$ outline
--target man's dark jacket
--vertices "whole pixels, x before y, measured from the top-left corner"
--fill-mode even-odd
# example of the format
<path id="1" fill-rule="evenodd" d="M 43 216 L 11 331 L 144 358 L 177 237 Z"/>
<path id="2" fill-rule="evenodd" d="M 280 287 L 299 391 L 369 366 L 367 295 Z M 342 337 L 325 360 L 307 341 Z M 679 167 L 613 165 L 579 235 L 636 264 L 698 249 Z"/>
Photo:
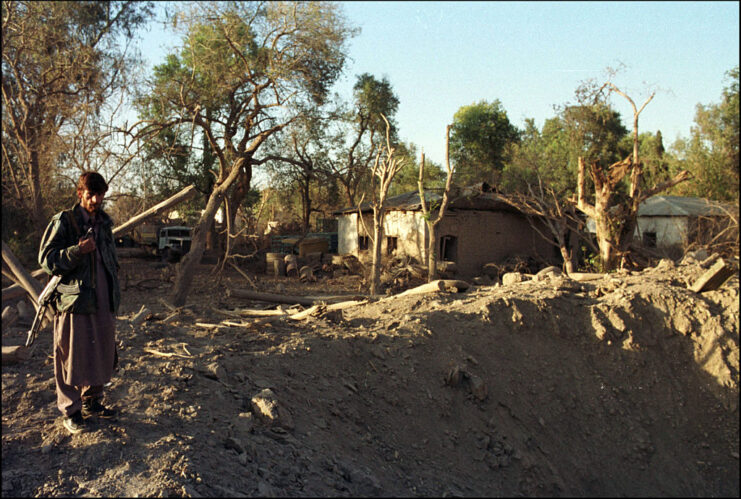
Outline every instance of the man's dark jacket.
<path id="1" fill-rule="evenodd" d="M 71 211 L 77 226 L 69 219 L 68 211 L 59 212 L 52 218 L 43 235 L 38 257 L 39 264 L 48 274 L 63 276 L 57 289 L 59 293 L 55 304 L 57 312 L 69 311 L 78 314 L 95 314 L 98 308 L 95 288 L 98 251 L 82 255 L 78 242 L 87 227 L 84 222 L 83 209 L 78 202 Z M 112 231 L 113 220 L 102 210 L 97 215 L 98 220 L 96 246 L 100 249 L 109 284 L 110 309 L 115 316 L 120 303 L 120 288 L 118 280 L 118 263 Z"/>

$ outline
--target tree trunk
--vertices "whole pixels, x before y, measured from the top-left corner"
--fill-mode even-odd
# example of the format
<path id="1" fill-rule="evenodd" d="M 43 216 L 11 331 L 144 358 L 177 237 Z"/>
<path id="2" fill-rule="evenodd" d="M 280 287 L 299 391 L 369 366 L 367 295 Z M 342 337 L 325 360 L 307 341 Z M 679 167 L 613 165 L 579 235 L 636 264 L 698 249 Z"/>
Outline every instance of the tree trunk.
<path id="1" fill-rule="evenodd" d="M 209 198 L 205 209 L 194 229 L 191 244 L 191 248 L 178 265 L 176 279 L 171 297 L 172 305 L 178 307 L 184 305 L 194 277 L 196 267 L 200 262 L 205 250 L 206 234 L 212 229 L 215 215 L 222 203 L 228 189 L 240 174 L 244 158 L 239 158 L 233 166 L 229 175 L 222 183 L 215 186 Z"/>
<path id="2" fill-rule="evenodd" d="M 429 236 L 427 252 L 428 270 L 428 282 L 431 282 L 437 279 L 437 259 L 436 244 L 437 240 L 436 235 L 436 224 L 432 223 L 427 224 Z"/>
<path id="3" fill-rule="evenodd" d="M 311 211 L 312 207 L 311 205 L 310 184 L 309 185 L 310 179 L 306 179 L 302 186 L 303 208 L 303 212 L 302 216 L 303 222 L 303 234 L 309 233 Z"/>
<path id="4" fill-rule="evenodd" d="M 370 293 L 372 296 L 378 294 L 378 289 L 380 281 L 381 253 L 383 227 L 382 227 L 384 215 L 384 207 L 382 206 L 379 208 L 374 207 L 373 216 L 374 222 L 373 255 L 370 280 Z"/>
<path id="5" fill-rule="evenodd" d="M 195 186 L 191 185 L 182 190 L 176 194 L 158 204 L 135 216 L 119 226 L 113 229 L 113 238 L 120 237 L 129 232 L 146 221 L 151 216 L 160 213 L 165 210 L 191 198 L 197 193 Z"/>
<path id="6" fill-rule="evenodd" d="M 615 234 L 612 233 L 612 229 L 610 225 L 610 220 L 600 212 L 599 217 L 595 219 L 596 235 L 597 240 L 600 251 L 600 272 L 605 272 L 617 268 L 619 261 L 617 252 L 617 248 L 614 243 L 615 241 Z"/>

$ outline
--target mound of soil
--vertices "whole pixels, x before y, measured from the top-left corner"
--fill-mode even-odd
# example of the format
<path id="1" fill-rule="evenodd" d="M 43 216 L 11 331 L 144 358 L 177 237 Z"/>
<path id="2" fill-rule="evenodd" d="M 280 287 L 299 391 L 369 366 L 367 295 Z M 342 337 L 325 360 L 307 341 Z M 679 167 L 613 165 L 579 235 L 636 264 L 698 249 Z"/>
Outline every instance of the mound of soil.
<path id="1" fill-rule="evenodd" d="M 241 309 L 261 306 L 229 295 L 227 288 L 249 288 L 246 280 L 235 271 L 215 276 L 213 266 L 201 265 L 186 307 L 174 311 L 161 301 L 172 285 L 172 266 L 123 259 L 123 303 L 118 320 L 119 368 L 108 390 L 107 401 L 122 411 L 116 422 L 89 419 L 90 430 L 72 437 L 62 428 L 55 402 L 50 332 L 40 335 L 34 356 L 21 364 L 2 366 L 2 496 L 513 496 L 739 496 L 739 280 L 736 274 L 718 289 L 697 294 L 688 288 L 708 267 L 689 258 L 677 265 L 668 260 L 641 272 L 620 272 L 584 282 L 553 274 L 504 285 L 472 286 L 464 291 L 388 297 L 328 313 L 317 313 L 302 319 L 245 317 Z M 319 279 L 315 283 L 261 275 L 252 277 L 260 291 L 302 295 L 358 293 L 358 280 L 351 276 Z M 3 346 L 25 341 L 22 328 L 3 328 Z"/>

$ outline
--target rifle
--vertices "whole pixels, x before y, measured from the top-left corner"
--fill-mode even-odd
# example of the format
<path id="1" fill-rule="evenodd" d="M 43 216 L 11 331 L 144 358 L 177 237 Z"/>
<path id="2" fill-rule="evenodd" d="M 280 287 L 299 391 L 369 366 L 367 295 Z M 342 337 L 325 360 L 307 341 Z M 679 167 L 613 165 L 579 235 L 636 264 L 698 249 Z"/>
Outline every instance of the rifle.
<path id="1" fill-rule="evenodd" d="M 35 341 L 37 336 L 47 309 L 52 303 L 57 291 L 57 288 L 62 279 L 62 275 L 53 275 L 45 287 L 39 295 L 37 304 L 38 308 L 31 327 L 27 334 L 27 339 L 25 345 L 28 349 Z M 83 239 L 86 239 L 93 236 L 93 229 L 89 227 Z"/>

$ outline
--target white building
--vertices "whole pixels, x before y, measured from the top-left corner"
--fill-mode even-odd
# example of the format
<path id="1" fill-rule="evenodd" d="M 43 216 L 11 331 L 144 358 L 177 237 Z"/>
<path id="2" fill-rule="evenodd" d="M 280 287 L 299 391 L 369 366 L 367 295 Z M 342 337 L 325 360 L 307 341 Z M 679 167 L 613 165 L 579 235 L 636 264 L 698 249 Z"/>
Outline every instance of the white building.
<path id="1" fill-rule="evenodd" d="M 729 217 L 729 208 L 718 202 L 694 197 L 668 196 L 658 195 L 647 199 L 639 206 L 637 226 L 634 238 L 646 247 L 667 248 L 687 245 L 693 237 L 693 231 L 715 219 Z M 590 232 L 595 233 L 595 222 L 590 218 L 586 224 Z"/>

